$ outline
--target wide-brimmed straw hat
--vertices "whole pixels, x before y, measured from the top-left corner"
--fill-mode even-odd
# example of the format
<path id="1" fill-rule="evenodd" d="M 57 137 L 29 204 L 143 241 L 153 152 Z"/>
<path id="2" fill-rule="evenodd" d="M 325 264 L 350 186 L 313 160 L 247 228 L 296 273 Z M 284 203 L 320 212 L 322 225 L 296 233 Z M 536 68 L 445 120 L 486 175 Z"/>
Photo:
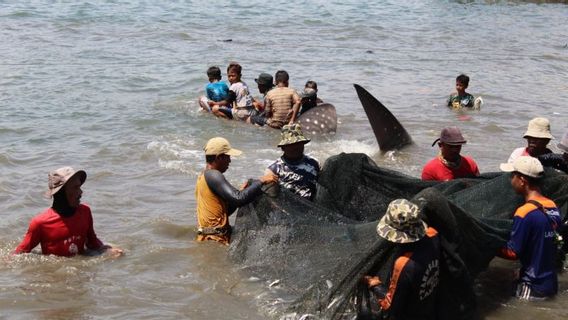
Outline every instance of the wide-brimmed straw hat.
<path id="1" fill-rule="evenodd" d="M 439 141 L 446 144 L 451 145 L 462 145 L 466 143 L 467 142 L 465 138 L 463 136 L 459 128 L 454 126 L 450 127 L 446 127 L 441 130 L 440 137 L 433 142 L 432 145 L 433 146 Z"/>
<path id="2" fill-rule="evenodd" d="M 51 171 L 48 175 L 48 189 L 45 194 L 47 197 L 51 197 L 57 193 L 68 181 L 76 175 L 78 176 L 81 182 L 81 186 L 86 180 L 87 176 L 86 172 L 82 170 L 76 171 L 71 167 L 64 167 Z"/>
<path id="3" fill-rule="evenodd" d="M 563 136 L 561 141 L 556 146 L 564 152 L 568 152 L 568 131 L 566 131 Z"/>
<path id="4" fill-rule="evenodd" d="M 281 135 L 281 140 L 277 146 L 280 147 L 287 145 L 298 143 L 307 143 L 311 141 L 303 135 L 300 124 L 294 123 L 296 124 L 283 125 Z"/>
<path id="5" fill-rule="evenodd" d="M 226 154 L 232 156 L 237 156 L 242 154 L 242 151 L 232 148 L 228 140 L 224 138 L 220 137 L 216 137 L 209 140 L 205 146 L 204 149 L 206 155 L 217 155 Z"/>
<path id="6" fill-rule="evenodd" d="M 511 163 L 503 163 L 500 165 L 500 169 L 505 172 L 518 172 L 529 177 L 538 178 L 542 177 L 544 173 L 544 169 L 540 161 L 536 158 L 529 156 L 520 156 Z"/>
<path id="7" fill-rule="evenodd" d="M 427 225 L 419 216 L 420 211 L 417 205 L 405 199 L 396 199 L 390 203 L 384 216 L 379 222 L 377 226 L 377 232 L 379 236 L 389 241 L 397 243 L 411 243 L 420 240 L 426 234 Z"/>
<path id="8" fill-rule="evenodd" d="M 531 137 L 535 138 L 554 139 L 551 133 L 550 128 L 550 123 L 548 119 L 542 117 L 538 117 L 529 121 L 527 130 L 524 135 L 523 138 Z"/>

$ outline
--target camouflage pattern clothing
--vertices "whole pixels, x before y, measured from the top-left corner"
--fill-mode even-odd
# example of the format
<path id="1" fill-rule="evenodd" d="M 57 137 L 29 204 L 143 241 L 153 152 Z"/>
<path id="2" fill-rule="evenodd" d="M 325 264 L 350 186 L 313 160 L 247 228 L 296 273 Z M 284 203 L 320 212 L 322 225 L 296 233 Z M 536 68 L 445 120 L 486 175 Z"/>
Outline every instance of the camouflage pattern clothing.
<path id="1" fill-rule="evenodd" d="M 448 99 L 447 104 L 447 106 L 453 109 L 469 108 L 473 108 L 474 106 L 474 100 L 475 100 L 474 96 L 468 93 L 464 93 L 466 94 L 462 96 L 460 96 L 456 93 L 452 93 Z"/>
<path id="2" fill-rule="evenodd" d="M 419 209 L 417 205 L 405 199 L 396 199 L 390 203 L 385 214 L 377 226 L 377 233 L 382 237 L 389 241 L 397 243 L 411 243 L 420 240 L 425 234 L 427 227 L 426 223 L 419 218 Z"/>

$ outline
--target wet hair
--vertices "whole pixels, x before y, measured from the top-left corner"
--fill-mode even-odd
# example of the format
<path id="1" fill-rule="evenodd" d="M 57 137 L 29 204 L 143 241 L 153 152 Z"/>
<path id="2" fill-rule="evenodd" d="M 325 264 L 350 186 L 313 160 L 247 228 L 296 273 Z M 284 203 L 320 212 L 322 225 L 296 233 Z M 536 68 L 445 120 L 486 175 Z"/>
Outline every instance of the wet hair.
<path id="1" fill-rule="evenodd" d="M 289 75 L 286 71 L 282 70 L 278 70 L 280 71 L 277 71 L 274 78 L 275 78 L 275 82 L 278 84 L 279 83 L 281 83 L 289 81 Z"/>
<path id="2" fill-rule="evenodd" d="M 209 164 L 214 162 L 217 156 L 215 155 L 206 155 L 205 158 L 206 159 L 206 163 L 210 163 Z"/>
<path id="3" fill-rule="evenodd" d="M 469 81 L 470 79 L 467 75 L 463 74 L 460 74 L 460 75 L 456 77 L 456 82 L 458 82 L 462 84 L 467 87 L 469 85 Z"/>
<path id="4" fill-rule="evenodd" d="M 242 68 L 239 63 L 233 62 L 232 63 L 231 62 L 227 68 L 227 73 L 228 73 L 233 70 L 238 74 L 240 75 L 242 71 Z"/>
<path id="5" fill-rule="evenodd" d="M 305 87 L 306 88 L 311 88 L 317 91 L 318 90 L 317 87 L 317 83 L 314 81 L 310 80 L 306 82 Z"/>
<path id="6" fill-rule="evenodd" d="M 221 75 L 221 71 L 219 67 L 215 66 L 212 66 L 207 69 L 207 74 L 209 78 L 210 79 L 214 79 L 219 80 L 222 78 Z"/>
<path id="7" fill-rule="evenodd" d="M 67 199 L 65 192 L 65 187 L 67 186 L 63 186 L 58 192 L 53 195 L 53 199 L 52 208 L 54 210 L 60 215 L 65 217 L 69 217 L 73 215 L 75 213 L 76 209 L 76 208 L 71 207 L 68 202 Z"/>

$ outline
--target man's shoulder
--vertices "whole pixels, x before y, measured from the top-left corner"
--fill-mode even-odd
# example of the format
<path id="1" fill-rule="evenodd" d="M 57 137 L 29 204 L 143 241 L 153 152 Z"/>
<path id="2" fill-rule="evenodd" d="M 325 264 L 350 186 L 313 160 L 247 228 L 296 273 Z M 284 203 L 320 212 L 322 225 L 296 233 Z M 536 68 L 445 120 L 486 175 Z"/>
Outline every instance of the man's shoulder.
<path id="1" fill-rule="evenodd" d="M 477 167 L 477 164 L 475 160 L 470 156 L 462 156 L 462 160 L 463 158 L 470 166 L 474 166 Z"/>
<path id="2" fill-rule="evenodd" d="M 292 88 L 288 87 L 276 87 L 267 92 L 267 97 L 284 96 L 292 96 L 292 95 L 297 92 Z"/>
<path id="3" fill-rule="evenodd" d="M 526 218 L 528 214 L 537 209 L 539 208 L 534 204 L 532 203 L 526 203 L 521 206 L 515 211 L 514 216 L 522 219 Z"/>
<path id="4" fill-rule="evenodd" d="M 54 217 L 58 216 L 54 209 L 50 207 L 44 210 L 32 218 L 31 223 L 40 224 L 45 222 L 49 220 Z"/>
<path id="5" fill-rule="evenodd" d="M 443 166 L 443 165 L 439 158 L 437 157 L 435 157 L 431 159 L 424 165 L 424 169 L 436 169 Z"/>
<path id="6" fill-rule="evenodd" d="M 304 155 L 304 162 L 305 162 L 311 165 L 319 167 L 319 161 L 315 158 L 308 155 Z"/>

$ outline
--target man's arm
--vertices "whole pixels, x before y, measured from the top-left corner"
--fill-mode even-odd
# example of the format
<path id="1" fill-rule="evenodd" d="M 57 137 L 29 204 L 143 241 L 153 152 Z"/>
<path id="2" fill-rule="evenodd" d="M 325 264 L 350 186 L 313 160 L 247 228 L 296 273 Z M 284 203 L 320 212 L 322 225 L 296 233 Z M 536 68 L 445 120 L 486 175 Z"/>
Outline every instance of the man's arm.
<path id="1" fill-rule="evenodd" d="M 31 252 L 40 242 L 41 237 L 40 233 L 40 229 L 39 224 L 33 218 L 29 226 L 26 234 L 22 242 L 18 245 L 14 251 L 14 254 L 27 253 Z"/>
<path id="2" fill-rule="evenodd" d="M 293 101 L 292 114 L 289 123 L 290 124 L 294 123 L 296 120 L 297 115 L 301 104 L 301 99 L 298 94 L 294 91 L 293 96 Z"/>
<path id="3" fill-rule="evenodd" d="M 227 202 L 230 207 L 234 208 L 243 206 L 254 200 L 257 196 L 261 194 L 261 190 L 262 182 L 259 180 L 255 180 L 241 191 L 235 188 L 227 181 L 222 173 L 217 170 L 206 170 L 204 173 L 205 180 L 210 189 L 218 196 Z"/>
<path id="4" fill-rule="evenodd" d="M 236 94 L 234 91 L 230 90 L 229 89 L 227 97 L 225 100 L 217 101 L 218 102 L 210 100 L 208 102 L 209 106 L 213 107 L 214 106 L 231 106 L 232 104 L 236 99 Z"/>
<path id="5" fill-rule="evenodd" d="M 544 167 L 551 167 L 562 171 L 566 173 L 568 173 L 568 166 L 564 160 L 562 154 L 559 154 L 550 153 L 539 156 L 538 155 L 538 159 Z"/>

